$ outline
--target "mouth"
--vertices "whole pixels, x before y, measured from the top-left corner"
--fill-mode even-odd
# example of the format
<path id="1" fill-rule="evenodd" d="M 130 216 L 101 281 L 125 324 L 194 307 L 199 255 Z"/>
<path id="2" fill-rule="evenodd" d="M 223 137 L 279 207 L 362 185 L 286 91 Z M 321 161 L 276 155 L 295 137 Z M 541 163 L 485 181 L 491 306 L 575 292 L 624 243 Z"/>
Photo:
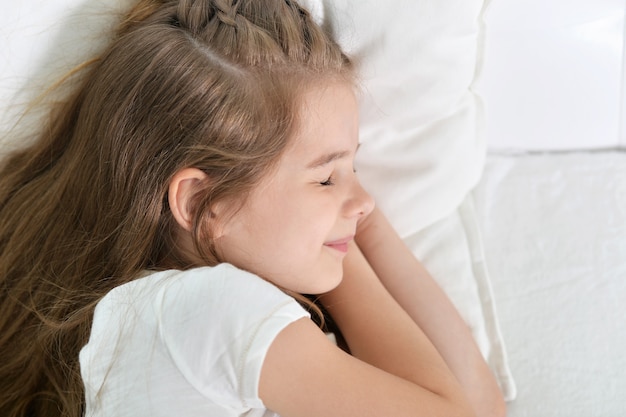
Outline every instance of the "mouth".
<path id="1" fill-rule="evenodd" d="M 344 238 L 337 240 L 324 243 L 324 246 L 328 247 L 344 254 L 348 252 L 349 241 L 350 242 L 353 240 L 354 236 L 349 236 Z"/>

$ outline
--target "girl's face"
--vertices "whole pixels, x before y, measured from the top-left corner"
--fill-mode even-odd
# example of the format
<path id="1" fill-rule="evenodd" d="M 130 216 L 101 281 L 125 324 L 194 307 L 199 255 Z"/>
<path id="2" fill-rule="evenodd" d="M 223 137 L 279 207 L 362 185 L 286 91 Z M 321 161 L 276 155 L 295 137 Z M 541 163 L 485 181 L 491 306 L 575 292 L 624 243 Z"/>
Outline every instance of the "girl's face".
<path id="1" fill-rule="evenodd" d="M 358 113 L 355 95 L 347 85 L 334 84 L 327 88 L 314 90 L 305 95 L 298 133 L 281 158 L 275 171 L 265 178 L 249 197 L 244 207 L 225 223 L 216 244 L 223 260 L 254 273 L 287 290 L 307 294 L 317 294 L 329 291 L 340 283 L 342 276 L 342 261 L 346 254 L 349 242 L 354 238 L 358 220 L 370 213 L 374 205 L 373 199 L 362 188 L 354 172 L 354 159 L 358 144 Z"/>

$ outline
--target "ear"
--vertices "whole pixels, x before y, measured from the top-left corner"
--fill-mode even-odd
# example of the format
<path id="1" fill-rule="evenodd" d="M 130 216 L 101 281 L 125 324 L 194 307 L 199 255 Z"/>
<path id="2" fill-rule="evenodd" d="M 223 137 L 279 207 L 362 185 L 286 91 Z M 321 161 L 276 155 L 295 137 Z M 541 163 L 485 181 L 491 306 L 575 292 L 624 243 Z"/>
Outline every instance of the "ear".
<path id="1" fill-rule="evenodd" d="M 191 231 L 193 222 L 190 210 L 191 206 L 191 199 L 197 189 L 199 183 L 208 179 L 208 175 L 196 168 L 185 168 L 175 174 L 170 182 L 168 190 L 168 202 L 172 213 L 175 219 L 180 226 L 187 231 Z"/>

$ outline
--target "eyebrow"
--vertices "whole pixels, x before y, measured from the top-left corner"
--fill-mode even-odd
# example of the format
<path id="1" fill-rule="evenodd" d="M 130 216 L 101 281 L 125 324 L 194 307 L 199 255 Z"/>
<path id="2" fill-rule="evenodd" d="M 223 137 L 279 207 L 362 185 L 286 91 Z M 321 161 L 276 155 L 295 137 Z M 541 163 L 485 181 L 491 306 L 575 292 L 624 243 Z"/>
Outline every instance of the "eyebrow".
<path id="1" fill-rule="evenodd" d="M 344 158 L 350 155 L 350 151 L 344 150 L 345 151 L 340 151 L 324 154 L 314 160 L 307 165 L 307 169 L 313 169 L 321 167 L 330 163 L 336 160 Z M 361 143 L 357 143 L 357 152 L 360 147 Z"/>
<path id="2" fill-rule="evenodd" d="M 321 167 L 330 163 L 338 159 L 346 158 L 350 153 L 349 151 L 340 151 L 338 152 L 333 152 L 326 154 L 322 155 L 311 162 L 307 166 L 308 169 L 313 169 Z"/>

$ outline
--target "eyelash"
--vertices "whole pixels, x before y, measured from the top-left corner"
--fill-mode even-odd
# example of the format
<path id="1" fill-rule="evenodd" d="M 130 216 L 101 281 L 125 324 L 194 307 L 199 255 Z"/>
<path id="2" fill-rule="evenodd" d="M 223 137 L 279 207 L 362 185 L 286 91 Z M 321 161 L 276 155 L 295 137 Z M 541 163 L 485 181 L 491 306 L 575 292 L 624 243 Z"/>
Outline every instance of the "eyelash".
<path id="1" fill-rule="evenodd" d="M 333 174 L 326 179 L 326 180 L 319 183 L 321 185 L 325 187 L 335 185 L 334 178 Z M 357 172 L 355 168 L 353 168 L 353 173 L 355 173 Z"/>
<path id="2" fill-rule="evenodd" d="M 334 185 L 334 182 L 332 174 L 330 177 L 329 177 L 324 181 L 320 182 L 320 185 L 325 186 L 330 186 Z"/>

